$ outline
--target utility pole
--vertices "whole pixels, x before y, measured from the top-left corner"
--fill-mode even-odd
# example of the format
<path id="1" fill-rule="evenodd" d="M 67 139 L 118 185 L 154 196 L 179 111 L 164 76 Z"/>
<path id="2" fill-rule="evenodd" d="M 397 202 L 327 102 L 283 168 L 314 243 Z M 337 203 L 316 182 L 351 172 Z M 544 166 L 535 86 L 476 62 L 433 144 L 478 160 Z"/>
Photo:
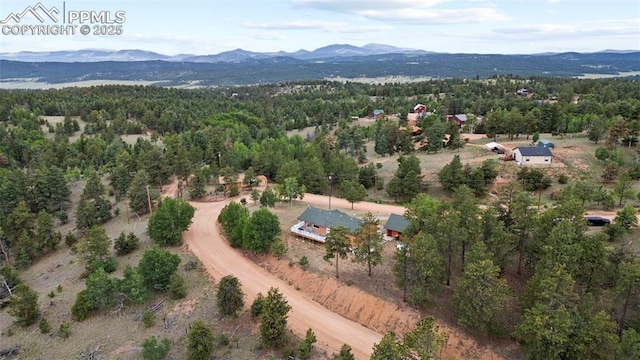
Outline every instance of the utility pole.
<path id="1" fill-rule="evenodd" d="M 150 186 L 146 185 L 147 196 L 148 202 L 149 212 L 151 216 L 152 214 L 152 205 L 150 195 L 149 187 Z"/>
<path id="2" fill-rule="evenodd" d="M 331 205 L 332 189 L 333 189 L 332 182 L 332 175 L 331 173 L 328 177 L 329 183 L 330 183 L 330 187 L 329 204 L 329 210 L 331 209 Z"/>

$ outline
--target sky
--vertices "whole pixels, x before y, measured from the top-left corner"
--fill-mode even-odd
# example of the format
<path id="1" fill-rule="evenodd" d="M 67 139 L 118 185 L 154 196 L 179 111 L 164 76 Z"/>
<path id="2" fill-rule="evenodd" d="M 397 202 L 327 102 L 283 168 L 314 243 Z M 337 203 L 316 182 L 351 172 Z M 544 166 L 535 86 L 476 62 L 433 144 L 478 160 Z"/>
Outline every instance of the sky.
<path id="1" fill-rule="evenodd" d="M 247 0 L 173 1 L 151 0 L 130 1 L 60 0 L 40 0 L 44 8 L 50 10 L 57 21 L 47 19 L 42 10 L 37 10 L 44 22 L 29 11 L 16 22 L 14 18 L 2 23 L 12 14 L 20 14 L 30 6 L 35 7 L 39 0 L 2 0 L 0 4 L 0 52 L 77 50 L 82 49 L 106 49 L 111 50 L 140 49 L 169 55 L 186 54 L 214 54 L 239 48 L 259 52 L 311 50 L 332 44 L 349 44 L 358 46 L 373 43 L 445 53 L 522 54 L 575 51 L 592 52 L 608 49 L 625 50 L 640 50 L 640 0 L 612 0 L 604 1 L 582 0 L 343 0 Z M 28 25 L 42 25 L 47 28 L 67 26 L 66 33 L 55 35 L 31 34 Z M 103 30 L 120 33 L 116 35 L 97 35 L 92 32 Z M 79 17 L 93 13 L 95 17 L 80 23 Z M 80 34 L 81 25 L 88 25 L 89 35 Z"/>

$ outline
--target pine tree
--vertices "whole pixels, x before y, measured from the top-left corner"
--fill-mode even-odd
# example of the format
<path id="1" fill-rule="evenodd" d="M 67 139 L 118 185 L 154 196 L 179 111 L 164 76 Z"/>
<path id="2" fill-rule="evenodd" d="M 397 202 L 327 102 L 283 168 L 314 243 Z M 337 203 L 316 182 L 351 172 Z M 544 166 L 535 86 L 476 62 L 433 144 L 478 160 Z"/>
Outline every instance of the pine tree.
<path id="1" fill-rule="evenodd" d="M 110 255 L 111 241 L 102 227 L 96 225 L 89 229 L 86 235 L 81 238 L 77 244 L 76 248 L 79 259 L 88 268 L 96 269 L 98 267 L 103 267 L 110 261 Z"/>
<path id="2" fill-rule="evenodd" d="M 327 261 L 333 258 L 335 262 L 336 270 L 336 278 L 339 278 L 339 273 L 338 262 L 339 258 L 346 259 L 349 252 L 350 241 L 347 235 L 349 231 L 346 227 L 340 225 L 335 227 L 331 227 L 325 239 L 325 254 L 323 258 L 326 262 Z"/>
<path id="3" fill-rule="evenodd" d="M 378 231 L 378 227 L 379 221 L 374 217 L 372 213 L 369 212 L 364 215 L 359 229 L 356 234 L 354 247 L 354 256 L 353 261 L 359 263 L 367 265 L 368 271 L 368 276 L 372 276 L 372 267 L 382 263 L 382 235 Z"/>
<path id="4" fill-rule="evenodd" d="M 39 315 L 38 298 L 38 293 L 27 286 L 26 284 L 20 283 L 15 287 L 9 300 L 8 314 L 16 318 L 16 323 L 17 323 L 23 326 L 28 326 L 35 323 L 37 320 Z"/>
<path id="5" fill-rule="evenodd" d="M 269 348 L 278 348 L 284 345 L 288 342 L 287 333 L 287 315 L 291 308 L 284 297 L 277 288 L 270 288 L 268 293 L 263 302 L 260 314 L 260 332 L 263 344 Z"/>
<path id="6" fill-rule="evenodd" d="M 149 213 L 149 199 L 151 202 L 151 207 L 159 197 L 158 193 L 155 189 L 150 187 L 151 183 L 148 173 L 144 170 L 139 170 L 134 177 L 127 192 L 130 210 L 135 213 L 141 215 Z"/>
<path id="7" fill-rule="evenodd" d="M 239 280 L 235 277 L 231 275 L 227 275 L 222 278 L 218 286 L 218 291 L 216 296 L 218 308 L 223 315 L 230 316 L 236 316 L 238 311 L 241 310 L 244 305 L 244 294 L 241 289 Z"/>
<path id="8" fill-rule="evenodd" d="M 191 223 L 196 209 L 185 200 L 181 198 L 174 199 L 170 198 L 166 198 L 159 203 L 158 207 L 149 220 L 148 225 L 148 233 L 150 237 L 156 244 L 163 245 L 177 245 L 182 243 L 182 233 L 187 230 Z"/>
<path id="9" fill-rule="evenodd" d="M 188 333 L 188 337 L 189 341 L 188 346 L 188 360 L 209 360 L 214 350 L 214 345 L 215 337 L 213 331 L 210 326 L 208 326 L 201 320 L 197 320 L 191 324 Z"/>

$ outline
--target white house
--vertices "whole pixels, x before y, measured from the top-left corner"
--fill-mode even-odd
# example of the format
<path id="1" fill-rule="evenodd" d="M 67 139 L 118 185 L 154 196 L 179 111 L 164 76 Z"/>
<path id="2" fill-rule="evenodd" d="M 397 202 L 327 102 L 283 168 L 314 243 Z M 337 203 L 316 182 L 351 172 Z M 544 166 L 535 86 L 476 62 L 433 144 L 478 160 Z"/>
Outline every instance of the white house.
<path id="1" fill-rule="evenodd" d="M 513 156 L 515 160 L 518 165 L 550 165 L 552 161 L 552 154 L 550 149 L 545 147 L 530 146 L 528 147 L 518 147 L 513 150 Z"/>

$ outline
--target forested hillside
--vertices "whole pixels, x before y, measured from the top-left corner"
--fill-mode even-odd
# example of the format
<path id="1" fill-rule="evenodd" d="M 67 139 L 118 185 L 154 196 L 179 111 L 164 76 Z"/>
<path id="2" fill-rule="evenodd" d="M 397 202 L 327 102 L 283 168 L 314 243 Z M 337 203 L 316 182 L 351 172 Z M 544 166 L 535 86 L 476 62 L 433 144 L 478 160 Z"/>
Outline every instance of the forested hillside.
<path id="1" fill-rule="evenodd" d="M 181 278 L 174 276 L 181 260 L 170 245 L 181 245 L 181 233 L 187 229 L 194 210 L 184 199 L 156 200 L 163 186 L 177 178 L 180 195 L 194 200 L 212 194 L 234 198 L 239 189 L 226 185 L 241 182 L 250 189 L 258 175 L 267 176 L 272 194 L 251 217 L 237 204 L 244 228 L 224 228 L 240 238 L 238 245 L 259 253 L 270 252 L 279 228 L 266 240 L 255 229 L 275 224 L 268 209 L 278 199 L 289 203 L 305 192 L 343 197 L 352 203 L 375 197 L 375 201 L 405 203 L 410 227 L 391 265 L 397 286 L 411 305 L 428 315 L 435 297 L 443 296 L 458 325 L 480 339 L 510 339 L 520 344 L 519 356 L 529 359 L 636 359 L 640 356 L 640 275 L 637 210 L 640 173 L 640 82 L 627 79 L 584 79 L 497 77 L 486 79 L 454 79 L 402 84 L 373 85 L 322 81 L 203 89 L 182 89 L 135 86 L 107 86 L 35 91 L 0 91 L 0 236 L 1 254 L 0 297 L 19 325 L 29 326 L 41 319 L 38 307 L 20 308 L 19 303 L 33 303 L 39 294 L 20 281 L 21 274 L 49 255 L 72 249 L 80 262 L 87 289 L 78 292 L 68 321 L 73 325 L 89 317 L 103 318 L 119 307 L 148 305 L 151 299 L 181 291 Z M 469 145 L 460 135 L 467 133 L 486 134 L 487 138 L 531 143 L 544 133 L 557 140 L 574 139 L 590 149 L 591 166 L 579 168 L 568 165 L 563 178 L 551 170 L 518 170 L 517 179 L 491 195 L 494 179 L 506 171 L 491 160 L 464 166 L 456 154 Z M 143 217 L 153 211 L 147 236 L 157 245 L 135 259 L 119 258 L 132 267 L 119 266 L 111 250 L 128 254 L 138 249 L 138 239 L 123 233 L 113 250 L 103 227 L 119 215 L 124 206 L 134 216 Z M 406 350 L 415 358 L 438 357 L 437 351 L 418 352 L 410 336 L 403 341 L 386 335 L 372 358 L 403 359 Z M 585 210 L 617 211 L 614 221 L 601 229 L 589 228 L 584 220 Z M 454 159 L 440 165 L 436 178 L 424 179 L 423 165 L 444 152 Z M 428 113 L 417 121 L 422 133 L 407 132 L 407 114 L 423 103 Z M 446 119 L 452 114 L 465 114 L 469 120 L 462 128 Z M 547 202 L 541 200 L 541 193 L 553 183 L 555 187 Z M 394 175 L 386 176 L 380 168 L 393 165 Z M 383 110 L 385 115 L 374 120 L 374 110 Z M 157 274 L 153 263 L 167 265 Z M 252 201 L 263 203 L 263 199 L 252 193 Z M 120 280 L 108 274 L 123 272 Z"/>
<path id="2" fill-rule="evenodd" d="M 489 78 L 495 76 L 513 76 L 530 77 L 534 76 L 577 77 L 587 74 L 606 76 L 636 76 L 640 68 L 638 53 L 604 53 L 591 54 L 569 53 L 546 55 L 455 54 L 388 54 L 365 56 L 335 57 L 305 60 L 281 56 L 262 58 L 230 59 L 212 63 L 186 60 L 178 62 L 164 61 L 130 61 L 72 62 L 23 62 L 0 60 L 1 73 L 0 79 L 8 81 L 19 79 L 36 79 L 40 82 L 51 83 L 70 83 L 89 80 L 110 80 L 155 81 L 157 85 L 176 86 L 180 85 L 219 86 L 276 83 L 292 81 L 313 81 L 336 78 L 418 77 L 441 78 Z"/>

